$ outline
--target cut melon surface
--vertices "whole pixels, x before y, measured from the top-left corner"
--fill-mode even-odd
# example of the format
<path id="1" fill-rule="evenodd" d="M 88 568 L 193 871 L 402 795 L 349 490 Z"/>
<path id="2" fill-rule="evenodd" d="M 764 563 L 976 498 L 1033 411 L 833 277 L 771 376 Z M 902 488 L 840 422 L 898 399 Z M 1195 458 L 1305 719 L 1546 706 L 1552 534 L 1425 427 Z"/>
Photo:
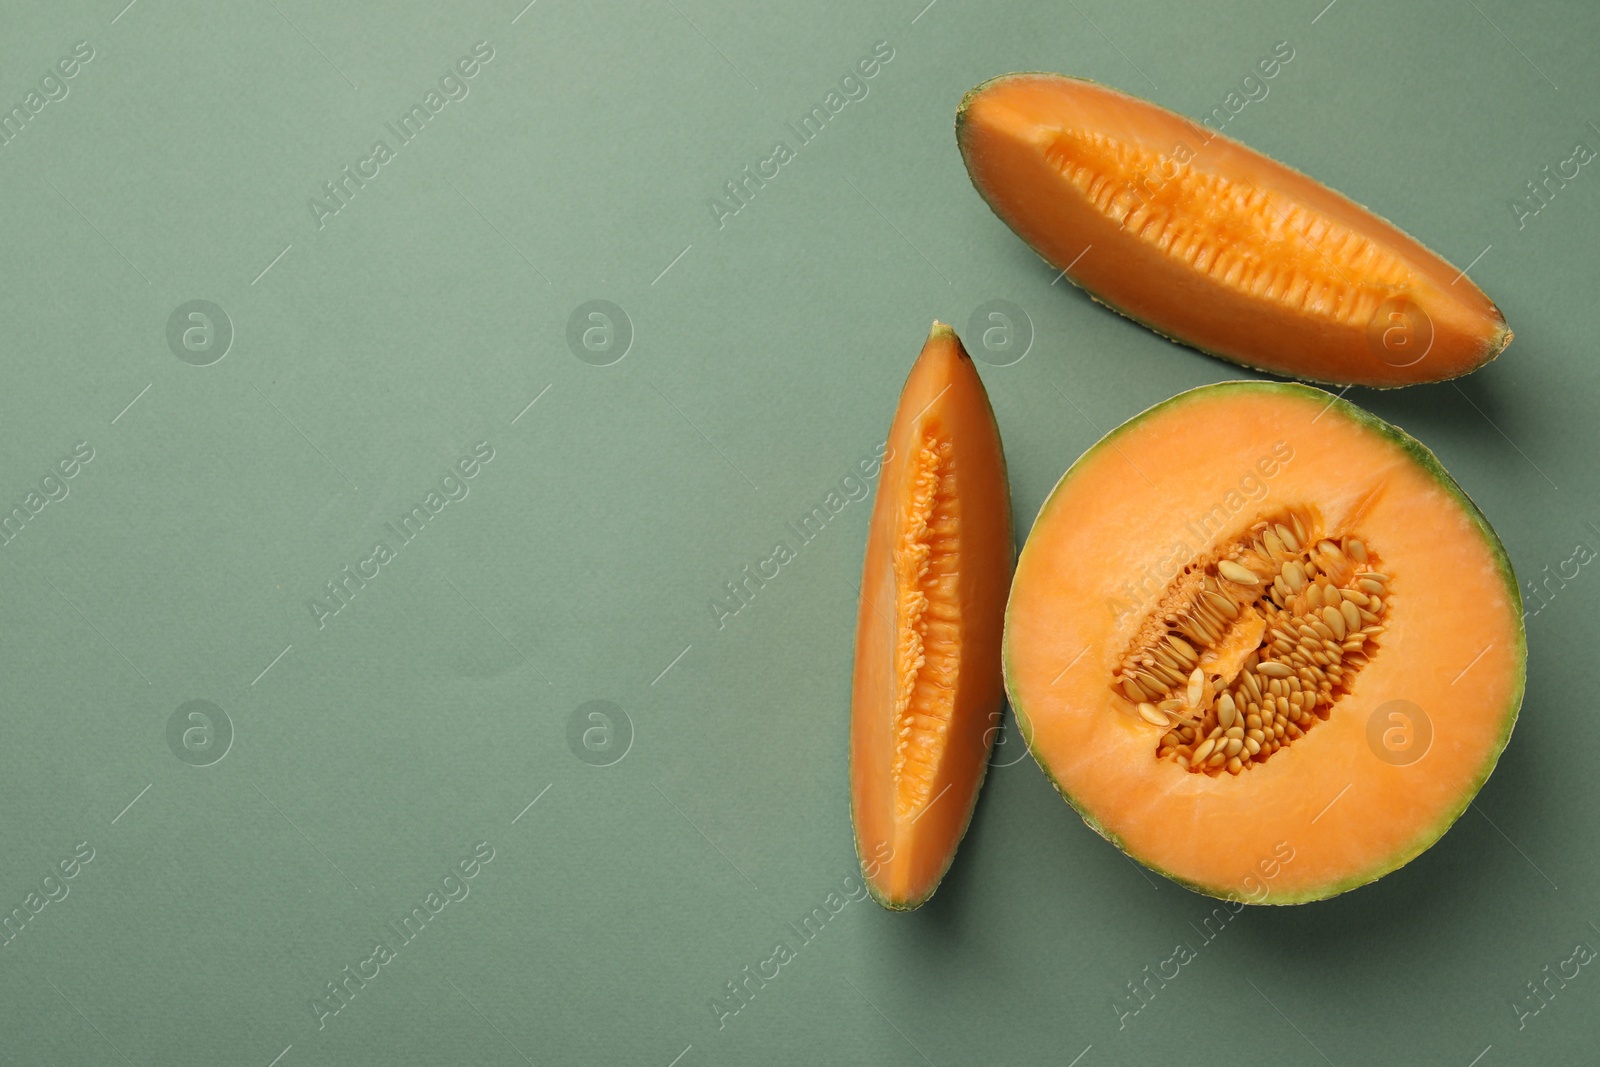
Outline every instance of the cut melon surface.
<path id="1" fill-rule="evenodd" d="M 1497 357 L 1513 339 L 1501 312 L 1468 276 L 1391 223 L 1312 178 L 1165 108 L 1082 78 L 1020 72 L 993 79 L 968 92 L 956 112 L 956 139 L 973 184 L 996 214 L 1039 254 L 1098 301 L 1174 340 L 1236 363 L 1315 381 L 1390 387 L 1457 377 Z"/>
<path id="2" fill-rule="evenodd" d="M 857 625 L 850 738 L 851 807 L 858 853 L 869 890 L 884 907 L 899 910 L 915 908 L 931 896 L 952 861 L 971 816 L 999 725 L 1002 700 L 1000 652 L 1004 608 L 1014 557 L 1007 476 L 999 433 L 982 381 L 953 328 L 936 322 L 905 384 L 893 419 L 869 528 Z"/>
<path id="3" fill-rule="evenodd" d="M 1031 753 L 1090 826 L 1140 862 L 1206 895 L 1259 903 L 1296 903 L 1328 897 L 1374 880 L 1425 851 L 1457 819 L 1493 769 L 1514 725 L 1524 689 L 1526 652 L 1520 594 L 1505 549 L 1482 514 L 1426 448 L 1401 430 L 1322 390 L 1289 383 L 1235 382 L 1192 389 L 1129 420 L 1075 462 L 1047 499 L 1020 555 L 1006 613 L 1004 661 L 1006 688 Z"/>

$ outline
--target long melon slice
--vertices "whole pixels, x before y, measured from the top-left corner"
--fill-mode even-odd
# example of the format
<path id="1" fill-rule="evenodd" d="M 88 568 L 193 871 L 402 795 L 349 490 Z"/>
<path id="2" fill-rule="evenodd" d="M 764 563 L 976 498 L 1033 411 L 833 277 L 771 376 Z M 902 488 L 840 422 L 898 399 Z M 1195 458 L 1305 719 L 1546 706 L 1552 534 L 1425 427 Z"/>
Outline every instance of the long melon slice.
<path id="1" fill-rule="evenodd" d="M 898 910 L 915 908 L 931 896 L 950 864 L 969 823 L 998 728 L 1003 693 L 999 655 L 1004 611 L 1014 557 L 1007 476 L 998 428 L 980 377 L 953 329 L 936 321 L 900 395 L 872 513 L 864 562 L 855 653 L 850 745 L 851 801 L 857 848 L 867 884 L 880 905 Z"/>
<path id="2" fill-rule="evenodd" d="M 1484 516 L 1421 443 L 1380 419 L 1317 389 L 1292 383 L 1234 382 L 1188 391 L 1133 418 L 1076 460 L 1047 499 L 1020 555 L 1007 612 L 1005 658 L 1007 690 L 1030 751 L 1089 825 L 1136 860 L 1202 893 L 1255 903 L 1294 904 L 1342 893 L 1402 866 L 1434 843 L 1461 814 L 1490 774 L 1511 733 L 1524 692 L 1526 651 L 1519 587 L 1504 549 Z"/>
<path id="3" fill-rule="evenodd" d="M 956 115 L 957 140 L 972 181 L 994 212 L 1037 252 L 1096 300 L 1174 340 L 1224 359 L 1285 376 L 1324 382 L 1389 387 L 1448 379 L 1468 373 L 1498 356 L 1513 339 L 1502 314 L 1470 278 L 1384 219 L 1289 167 L 1161 107 L 1089 81 L 1054 74 L 1011 74 L 983 83 L 966 94 Z"/>

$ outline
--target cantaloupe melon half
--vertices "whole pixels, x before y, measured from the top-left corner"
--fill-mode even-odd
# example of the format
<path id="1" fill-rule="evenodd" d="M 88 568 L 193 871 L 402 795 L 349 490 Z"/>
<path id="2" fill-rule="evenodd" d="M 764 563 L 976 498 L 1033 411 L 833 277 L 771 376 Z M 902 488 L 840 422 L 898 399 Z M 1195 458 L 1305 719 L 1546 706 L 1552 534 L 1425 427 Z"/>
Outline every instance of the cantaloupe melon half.
<path id="1" fill-rule="evenodd" d="M 1068 469 L 1044 505 L 1019 559 L 1007 609 L 1003 655 L 1007 690 L 1031 753 L 1089 825 L 1136 860 L 1199 892 L 1259 903 L 1298 903 L 1336 895 L 1397 869 L 1434 843 L 1464 810 L 1491 772 L 1512 731 L 1524 690 L 1526 651 L 1520 592 L 1504 548 L 1483 515 L 1422 444 L 1384 421 L 1318 389 L 1287 383 L 1235 382 L 1197 388 L 1153 407 L 1112 432 Z"/>

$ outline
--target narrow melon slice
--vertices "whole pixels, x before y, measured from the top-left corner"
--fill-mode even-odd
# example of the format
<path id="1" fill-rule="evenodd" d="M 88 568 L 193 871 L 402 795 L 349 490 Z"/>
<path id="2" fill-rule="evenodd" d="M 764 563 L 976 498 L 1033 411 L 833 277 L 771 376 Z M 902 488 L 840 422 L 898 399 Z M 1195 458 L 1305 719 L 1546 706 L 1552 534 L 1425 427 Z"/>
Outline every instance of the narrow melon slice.
<path id="1" fill-rule="evenodd" d="M 1468 373 L 1499 355 L 1513 338 L 1500 311 L 1468 277 L 1387 221 L 1300 173 L 1161 107 L 1086 80 L 1048 74 L 1011 74 L 987 82 L 966 93 L 955 118 L 958 144 L 974 185 L 998 216 L 1042 256 L 1097 300 L 1178 342 L 1247 366 L 1316 381 L 1389 387 L 1447 379 Z"/>
<path id="2" fill-rule="evenodd" d="M 1004 609 L 1014 557 L 1007 476 L 998 429 L 980 377 L 953 329 L 936 321 L 900 395 L 872 514 L 864 562 L 855 654 L 850 746 L 852 811 L 857 847 L 868 886 L 880 905 L 897 910 L 915 908 L 931 896 L 947 869 L 970 820 L 999 723 L 1003 692 L 999 659 Z"/>
<path id="3" fill-rule="evenodd" d="M 1021 553 L 1007 610 L 1004 653 L 1007 691 L 1031 753 L 1090 826 L 1136 860 L 1201 893 L 1256 903 L 1290 904 L 1328 897 L 1375 880 L 1425 851 L 1459 817 L 1491 772 L 1512 731 L 1524 691 L 1526 650 L 1519 588 L 1505 550 L 1484 516 L 1421 443 L 1380 419 L 1318 389 L 1290 383 L 1232 382 L 1190 390 L 1131 419 L 1078 459 L 1048 497 Z"/>

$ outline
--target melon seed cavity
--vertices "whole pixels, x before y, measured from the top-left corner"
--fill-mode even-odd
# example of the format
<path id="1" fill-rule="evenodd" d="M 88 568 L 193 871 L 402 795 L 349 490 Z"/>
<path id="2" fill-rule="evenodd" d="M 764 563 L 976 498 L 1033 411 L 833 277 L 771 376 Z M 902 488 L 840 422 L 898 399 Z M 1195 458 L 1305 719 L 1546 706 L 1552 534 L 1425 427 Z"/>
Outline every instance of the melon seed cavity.
<path id="1" fill-rule="evenodd" d="M 1355 536 L 1327 537 L 1314 508 L 1292 508 L 1253 524 L 1243 536 L 1194 561 L 1179 574 L 1142 625 L 1110 682 L 1115 693 L 1134 704 L 1140 719 L 1161 731 L 1155 755 L 1193 773 L 1239 775 L 1296 741 L 1326 719 L 1377 650 L 1387 606 L 1391 577 L 1381 571 L 1373 549 Z"/>
<path id="2" fill-rule="evenodd" d="M 1244 294 L 1343 325 L 1370 324 L 1383 301 L 1405 285 L 1410 271 L 1395 255 L 1359 231 L 1277 192 L 1269 192 L 1249 182 L 1187 165 L 1193 153 L 1164 154 L 1094 129 L 1062 129 L 1044 152 L 1048 161 L 1085 197 L 1097 212 L 1164 256 L 1183 263 Z M 1241 240 L 1239 234 L 1260 235 L 1254 240 Z"/>
<path id="3" fill-rule="evenodd" d="M 955 712 L 955 683 L 962 654 L 959 593 L 960 531 L 953 444 L 928 430 L 912 460 L 911 487 L 900 526 L 905 531 L 894 555 L 897 599 L 895 625 L 896 630 L 893 780 L 896 786 L 897 815 L 903 818 L 918 812 L 931 801 L 933 784 Z"/>

